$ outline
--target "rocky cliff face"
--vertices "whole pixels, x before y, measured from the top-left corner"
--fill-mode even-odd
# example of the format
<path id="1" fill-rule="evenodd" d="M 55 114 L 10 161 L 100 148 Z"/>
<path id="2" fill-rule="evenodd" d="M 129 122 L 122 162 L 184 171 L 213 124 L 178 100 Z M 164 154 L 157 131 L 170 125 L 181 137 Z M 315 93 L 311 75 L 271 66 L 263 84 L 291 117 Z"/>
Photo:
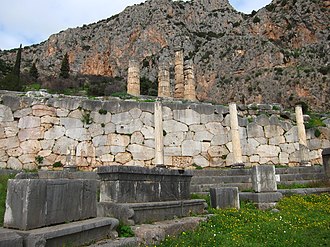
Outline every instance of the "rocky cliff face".
<path id="1" fill-rule="evenodd" d="M 93 24 L 66 30 L 52 36 L 46 41 L 38 45 L 23 48 L 23 66 L 28 67 L 36 60 L 39 73 L 45 75 L 54 75 L 58 73 L 63 55 L 68 52 L 70 60 L 70 67 L 73 74 L 85 74 L 127 77 L 128 60 L 133 58 L 141 62 L 141 74 L 153 81 L 157 79 L 158 64 L 165 63 L 170 64 L 172 85 L 174 81 L 174 52 L 181 47 L 184 51 L 184 60 L 190 60 L 194 65 L 197 82 L 197 96 L 200 101 L 210 101 L 220 103 L 227 103 L 231 101 L 246 103 L 277 102 L 287 106 L 293 105 L 299 101 L 307 102 L 314 110 L 330 110 L 329 45 L 330 35 L 329 28 L 330 0 L 273 0 L 271 4 L 255 13 L 248 15 L 238 12 L 229 4 L 228 0 L 195 0 L 189 1 L 149 0 L 144 3 L 128 7 L 121 13 Z M 0 57 L 4 59 L 14 61 L 16 53 L 8 51 L 2 51 Z"/>

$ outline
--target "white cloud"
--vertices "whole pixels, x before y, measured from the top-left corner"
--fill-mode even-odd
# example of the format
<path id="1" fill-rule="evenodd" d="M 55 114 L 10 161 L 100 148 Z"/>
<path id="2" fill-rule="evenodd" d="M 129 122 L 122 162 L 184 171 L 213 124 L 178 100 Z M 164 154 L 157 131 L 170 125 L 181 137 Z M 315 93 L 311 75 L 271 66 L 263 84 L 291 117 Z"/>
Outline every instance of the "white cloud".
<path id="1" fill-rule="evenodd" d="M 109 17 L 122 11 L 127 6 L 144 2 L 144 0 L 56 0 L 52 1 L 44 0 L 3 0 L 1 4 L 0 13 L 0 49 L 9 49 L 18 47 L 22 42 L 23 46 L 44 41 L 51 35 L 67 28 L 80 26 L 101 20 Z M 249 13 L 251 8 L 258 9 L 271 1 L 269 0 L 230 0 L 231 3 L 237 10 Z"/>

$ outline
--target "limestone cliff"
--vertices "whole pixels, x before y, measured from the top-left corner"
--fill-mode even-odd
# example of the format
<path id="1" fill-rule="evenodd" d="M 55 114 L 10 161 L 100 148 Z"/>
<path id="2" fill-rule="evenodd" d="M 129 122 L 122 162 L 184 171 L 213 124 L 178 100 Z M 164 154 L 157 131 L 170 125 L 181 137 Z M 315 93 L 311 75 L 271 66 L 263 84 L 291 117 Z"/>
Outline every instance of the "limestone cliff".
<path id="1" fill-rule="evenodd" d="M 23 65 L 28 68 L 34 60 L 41 75 L 54 75 L 58 73 L 63 55 L 68 52 L 72 74 L 85 74 L 127 77 L 128 61 L 132 58 L 141 62 L 141 74 L 153 81 L 157 81 L 158 63 L 169 63 L 172 83 L 174 86 L 174 63 L 175 53 L 180 46 L 184 51 L 184 60 L 190 60 L 194 64 L 197 86 L 197 98 L 201 101 L 210 101 L 220 103 L 226 103 L 233 101 L 246 103 L 277 102 L 289 107 L 300 101 L 306 102 L 316 110 L 326 110 L 330 109 L 329 50 L 330 31 L 329 33 L 330 0 L 273 0 L 271 4 L 255 13 L 248 15 L 236 11 L 227 0 L 195 0 L 189 1 L 149 0 L 144 3 L 128 7 L 121 13 L 99 22 L 77 28 L 72 28 L 53 35 L 46 41 L 40 44 L 23 48 Z M 1 59 L 14 61 L 16 52 L 3 50 L 0 54 Z"/>

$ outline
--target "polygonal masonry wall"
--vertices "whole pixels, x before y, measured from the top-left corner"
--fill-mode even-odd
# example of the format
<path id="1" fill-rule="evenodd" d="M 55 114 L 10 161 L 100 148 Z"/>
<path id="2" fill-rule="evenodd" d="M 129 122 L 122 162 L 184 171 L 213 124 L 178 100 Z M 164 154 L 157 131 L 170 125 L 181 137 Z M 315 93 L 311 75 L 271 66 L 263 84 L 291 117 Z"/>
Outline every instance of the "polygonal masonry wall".
<path id="1" fill-rule="evenodd" d="M 112 99 L 106 101 L 98 100 L 90 100 L 80 97 L 62 97 L 49 95 L 45 97 L 31 97 L 2 94 L 0 108 L 0 168 L 23 169 L 52 168 L 55 163 L 66 164 L 68 153 L 75 156 L 72 162 L 76 163 L 80 170 L 92 170 L 100 166 L 115 165 L 140 166 L 152 166 L 155 162 L 155 133 L 154 102 L 137 102 Z M 186 168 L 195 166 L 206 167 L 223 167 L 234 163 L 233 148 L 230 127 L 230 117 L 228 107 L 207 104 L 174 102 L 162 102 L 162 117 L 164 152 L 164 164 L 169 167 L 176 168 Z M 254 118 L 248 117 L 238 117 L 240 142 L 243 162 L 248 166 L 266 163 L 288 165 L 297 165 L 300 161 L 298 131 L 296 126 L 288 120 L 284 120 L 275 115 L 259 115 Z M 322 164 L 322 149 L 330 147 L 330 125 L 326 127 L 319 127 L 321 134 L 320 138 L 315 137 L 314 130 L 307 130 L 307 143 L 310 162 L 314 164 Z M 162 132 L 157 130 L 158 134 Z"/>

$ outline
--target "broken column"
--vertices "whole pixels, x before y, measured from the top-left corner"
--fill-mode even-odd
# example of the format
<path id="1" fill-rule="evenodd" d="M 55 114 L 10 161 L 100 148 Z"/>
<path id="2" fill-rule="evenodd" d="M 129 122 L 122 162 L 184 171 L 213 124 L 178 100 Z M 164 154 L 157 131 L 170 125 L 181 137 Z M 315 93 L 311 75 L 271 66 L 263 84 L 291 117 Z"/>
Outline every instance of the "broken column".
<path id="1" fill-rule="evenodd" d="M 164 64 L 160 65 L 159 64 L 158 81 L 158 97 L 170 98 L 171 97 L 170 82 L 170 75 L 168 67 Z"/>
<path id="2" fill-rule="evenodd" d="M 242 152 L 241 148 L 240 137 L 237 112 L 236 104 L 234 103 L 232 103 L 229 105 L 230 117 L 231 135 L 232 139 L 232 143 L 233 161 L 233 166 L 238 165 L 242 165 L 243 163 Z"/>
<path id="3" fill-rule="evenodd" d="M 193 65 L 191 61 L 185 63 L 184 70 L 184 76 L 185 80 L 184 89 L 184 99 L 192 101 L 196 101 L 196 82 Z"/>
<path id="4" fill-rule="evenodd" d="M 178 98 L 180 99 L 184 98 L 184 73 L 183 54 L 183 50 L 181 49 L 182 50 L 177 50 L 175 53 L 175 85 L 174 98 Z"/>
<path id="5" fill-rule="evenodd" d="M 138 61 L 134 60 L 130 60 L 129 63 L 128 73 L 127 86 L 127 93 L 134 96 L 139 96 L 140 94 L 140 66 Z"/>
<path id="6" fill-rule="evenodd" d="M 300 164 L 303 165 L 310 165 L 309 158 L 309 150 L 307 146 L 307 140 L 305 128 L 304 123 L 303 113 L 301 105 L 297 105 L 295 108 L 296 117 L 296 121 L 298 130 L 299 150 L 300 156 Z"/>
<path id="7" fill-rule="evenodd" d="M 155 102 L 154 106 L 154 110 L 155 134 L 155 165 L 158 166 L 164 166 L 164 152 L 163 133 L 163 121 L 162 106 L 161 102 Z"/>

